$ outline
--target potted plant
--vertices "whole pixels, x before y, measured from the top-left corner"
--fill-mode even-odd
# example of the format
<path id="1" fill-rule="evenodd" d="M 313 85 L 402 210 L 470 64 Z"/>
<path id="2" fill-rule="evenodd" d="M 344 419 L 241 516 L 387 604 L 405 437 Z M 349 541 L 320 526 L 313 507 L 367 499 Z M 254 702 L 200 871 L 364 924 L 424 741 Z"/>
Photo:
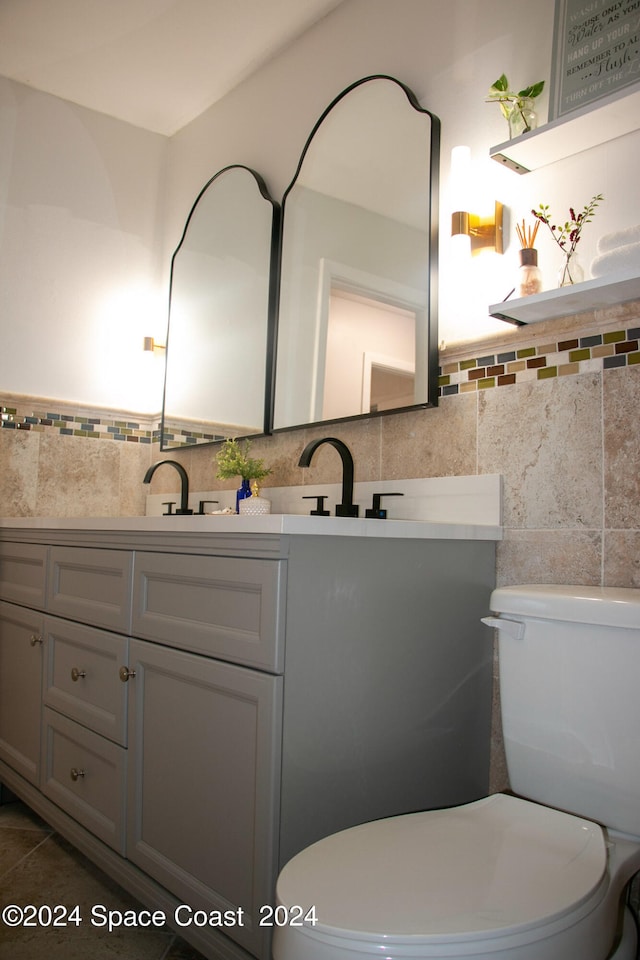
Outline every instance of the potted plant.
<path id="1" fill-rule="evenodd" d="M 544 80 L 526 87 L 517 93 L 509 90 L 509 83 L 506 75 L 502 74 L 490 87 L 487 102 L 495 102 L 499 103 L 501 111 L 509 126 L 509 137 L 513 138 L 536 128 L 537 124 L 537 115 L 534 108 L 535 100 L 542 92 L 544 88 Z"/>
<path id="2" fill-rule="evenodd" d="M 251 441 L 246 439 L 240 441 L 234 438 L 228 438 L 223 443 L 216 457 L 218 479 L 241 478 L 241 485 L 237 492 L 236 501 L 236 512 L 239 512 L 239 501 L 252 495 L 251 486 L 251 481 L 259 481 L 271 473 L 271 469 L 264 466 L 264 461 L 260 459 L 255 459 L 249 456 Z"/>

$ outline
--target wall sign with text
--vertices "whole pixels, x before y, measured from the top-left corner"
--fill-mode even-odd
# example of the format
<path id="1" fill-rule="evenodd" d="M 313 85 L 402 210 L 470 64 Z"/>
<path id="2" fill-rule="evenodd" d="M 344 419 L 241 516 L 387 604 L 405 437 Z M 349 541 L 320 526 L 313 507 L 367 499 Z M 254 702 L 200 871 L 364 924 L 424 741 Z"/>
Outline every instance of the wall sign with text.
<path id="1" fill-rule="evenodd" d="M 640 0 L 557 0 L 552 63 L 550 119 L 555 119 L 634 84 L 640 84 Z"/>

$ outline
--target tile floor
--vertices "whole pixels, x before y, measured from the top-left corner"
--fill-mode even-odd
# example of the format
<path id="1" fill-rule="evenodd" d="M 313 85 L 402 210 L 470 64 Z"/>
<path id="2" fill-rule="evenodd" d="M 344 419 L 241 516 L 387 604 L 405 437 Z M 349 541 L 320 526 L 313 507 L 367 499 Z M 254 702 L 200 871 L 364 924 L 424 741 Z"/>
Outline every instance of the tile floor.
<path id="1" fill-rule="evenodd" d="M 91 908 L 98 903 L 111 910 L 141 909 L 139 903 L 92 864 L 19 801 L 0 805 L 0 909 L 10 904 L 80 905 L 80 916 L 91 918 Z M 72 925 L 62 928 L 38 926 L 34 928 L 12 927 L 0 920 L 0 960 L 203 960 L 202 956 L 167 928 L 152 930 L 131 929 L 109 932 L 84 920 L 81 926 Z"/>

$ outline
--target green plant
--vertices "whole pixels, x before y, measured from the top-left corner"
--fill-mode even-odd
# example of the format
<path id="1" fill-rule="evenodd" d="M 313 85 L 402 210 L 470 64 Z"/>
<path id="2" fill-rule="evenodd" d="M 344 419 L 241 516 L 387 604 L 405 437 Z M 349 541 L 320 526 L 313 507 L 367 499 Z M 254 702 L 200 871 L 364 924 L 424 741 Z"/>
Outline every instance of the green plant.
<path id="1" fill-rule="evenodd" d="M 574 208 L 569 208 L 570 219 L 563 224 L 556 225 L 551 223 L 549 206 L 540 203 L 537 210 L 533 208 L 532 213 L 538 220 L 548 227 L 552 237 L 565 256 L 565 263 L 560 285 L 573 282 L 570 269 L 570 261 L 581 238 L 582 231 L 586 223 L 590 222 L 599 204 L 604 198 L 602 194 L 593 196 L 590 202 L 584 206 L 582 212 L 576 215 Z"/>
<path id="2" fill-rule="evenodd" d="M 217 479 L 228 479 L 239 476 L 246 480 L 260 480 L 271 473 L 271 469 L 265 467 L 263 459 L 254 459 L 249 456 L 251 441 L 247 439 L 240 441 L 234 438 L 229 438 L 224 441 L 216 457 L 217 469 Z"/>
<path id="3" fill-rule="evenodd" d="M 510 130 L 516 117 L 520 120 L 523 132 L 527 132 L 531 129 L 530 116 L 526 109 L 527 101 L 533 101 L 542 93 L 545 84 L 542 80 L 517 92 L 509 91 L 509 83 L 506 75 L 502 74 L 490 87 L 487 102 L 497 102 L 504 117 L 509 122 Z"/>

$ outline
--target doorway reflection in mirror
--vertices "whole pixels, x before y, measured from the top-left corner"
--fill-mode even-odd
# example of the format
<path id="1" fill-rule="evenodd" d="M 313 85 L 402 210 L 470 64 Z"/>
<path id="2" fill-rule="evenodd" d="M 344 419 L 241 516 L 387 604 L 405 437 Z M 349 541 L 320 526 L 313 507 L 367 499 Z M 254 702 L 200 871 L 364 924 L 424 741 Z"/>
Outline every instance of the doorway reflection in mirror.
<path id="1" fill-rule="evenodd" d="M 331 292 L 326 347 L 326 358 L 320 419 L 327 420 L 382 411 L 412 405 L 415 401 L 415 351 L 416 315 L 414 311 L 335 288 Z"/>

